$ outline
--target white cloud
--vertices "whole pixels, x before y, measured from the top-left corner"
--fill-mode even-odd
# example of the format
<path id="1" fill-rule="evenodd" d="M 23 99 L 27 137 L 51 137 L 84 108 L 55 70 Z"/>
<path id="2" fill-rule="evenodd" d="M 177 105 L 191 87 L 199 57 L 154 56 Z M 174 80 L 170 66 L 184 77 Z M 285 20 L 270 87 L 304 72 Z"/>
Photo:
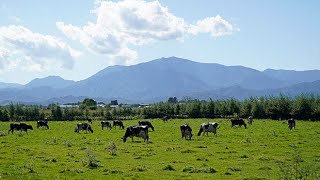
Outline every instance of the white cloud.
<path id="1" fill-rule="evenodd" d="M 210 33 L 211 36 L 216 37 L 232 34 L 235 30 L 233 26 L 219 15 L 218 15 L 214 17 L 208 17 L 202 20 L 197 21 L 196 25 L 191 25 L 189 31 L 189 32 L 193 34 L 204 33 Z"/>
<path id="2" fill-rule="evenodd" d="M 2 67 L 7 69 L 12 68 L 19 67 L 33 71 L 43 71 L 54 68 L 58 68 L 71 69 L 74 64 L 74 59 L 81 55 L 81 53 L 75 50 L 70 47 L 65 43 L 57 38 L 49 35 L 45 35 L 33 32 L 26 28 L 22 26 L 9 25 L 11 26 L 6 26 L 0 27 L 0 60 L 2 63 Z"/>
<path id="3" fill-rule="evenodd" d="M 201 33 L 208 33 L 215 37 L 232 34 L 235 30 L 231 24 L 218 15 L 215 17 L 208 17 L 202 20 L 200 20 L 194 25 L 186 23 L 184 19 L 176 16 L 169 12 L 168 8 L 163 6 L 157 1 L 131 0 L 127 0 L 116 2 L 99 0 L 95 2 L 96 7 L 91 12 L 97 16 L 96 22 L 89 22 L 85 25 L 81 27 L 76 26 L 62 22 L 56 22 L 57 28 L 63 32 L 69 38 L 80 41 L 83 45 L 94 52 L 101 54 L 105 54 L 114 59 L 118 58 L 122 59 L 127 57 L 126 63 L 132 63 L 138 56 L 137 52 L 129 48 L 132 47 L 146 44 L 158 41 L 175 40 L 183 39 L 187 34 L 191 34 L 195 35 Z"/>

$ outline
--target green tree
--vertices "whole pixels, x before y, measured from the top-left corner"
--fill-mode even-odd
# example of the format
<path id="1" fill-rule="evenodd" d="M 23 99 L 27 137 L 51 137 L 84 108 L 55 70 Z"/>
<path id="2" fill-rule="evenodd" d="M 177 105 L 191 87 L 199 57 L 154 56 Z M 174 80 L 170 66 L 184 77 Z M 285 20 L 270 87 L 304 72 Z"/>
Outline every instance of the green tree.
<path id="1" fill-rule="evenodd" d="M 51 111 L 53 120 L 61 121 L 63 117 L 63 113 L 60 107 L 61 106 L 56 105 L 52 107 Z"/>
<path id="2" fill-rule="evenodd" d="M 111 105 L 118 105 L 118 101 L 116 100 L 111 100 L 110 106 Z"/>
<path id="3" fill-rule="evenodd" d="M 81 104 L 80 103 L 80 107 L 81 109 L 85 109 L 96 110 L 97 108 L 97 102 L 94 100 L 90 98 L 85 98 Z"/>
<path id="4" fill-rule="evenodd" d="M 310 119 L 312 114 L 312 99 L 306 95 L 303 94 L 297 97 L 293 106 L 292 112 L 295 118 L 296 117 L 298 119 L 302 119 L 307 120 L 305 119 Z"/>
<path id="5" fill-rule="evenodd" d="M 174 104 L 178 102 L 178 99 L 175 97 L 169 97 L 168 101 L 166 102 L 170 103 L 174 103 Z"/>

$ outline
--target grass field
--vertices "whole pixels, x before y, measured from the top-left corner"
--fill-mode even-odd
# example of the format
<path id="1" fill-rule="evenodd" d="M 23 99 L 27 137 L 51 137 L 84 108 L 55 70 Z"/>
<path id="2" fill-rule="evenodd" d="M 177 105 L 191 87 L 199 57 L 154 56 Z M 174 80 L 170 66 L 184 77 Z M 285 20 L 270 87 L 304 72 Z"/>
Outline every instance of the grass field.
<path id="1" fill-rule="evenodd" d="M 124 134 L 125 130 L 114 129 L 110 130 L 106 129 L 101 130 L 100 122 L 93 122 L 93 134 L 84 132 L 74 133 L 75 122 L 49 122 L 50 129 L 36 129 L 36 122 L 26 122 L 34 126 L 34 130 L 27 135 L 23 132 L 21 137 L 17 131 L 12 134 L 0 137 L 0 179 L 141 179 L 277 179 L 281 177 L 298 177 L 299 173 L 307 174 L 309 179 L 318 179 L 320 172 L 320 122 L 298 121 L 294 130 L 288 130 L 286 121 L 254 120 L 253 124 L 246 129 L 237 127 L 231 128 L 230 120 L 218 119 L 211 120 L 203 119 L 186 119 L 182 120 L 172 120 L 165 123 L 160 120 L 150 120 L 155 128 L 155 132 L 149 131 L 149 143 L 145 142 L 140 138 L 135 138 L 133 143 L 130 138 L 124 144 L 121 139 Z M 199 129 L 200 124 L 209 121 L 219 123 L 218 135 L 209 134 L 209 136 L 196 136 Z M 182 123 L 187 123 L 193 128 L 193 140 L 182 140 L 179 128 Z M 0 122 L 0 132 L 8 133 L 9 122 Z M 124 121 L 125 127 L 137 124 L 138 120 Z"/>

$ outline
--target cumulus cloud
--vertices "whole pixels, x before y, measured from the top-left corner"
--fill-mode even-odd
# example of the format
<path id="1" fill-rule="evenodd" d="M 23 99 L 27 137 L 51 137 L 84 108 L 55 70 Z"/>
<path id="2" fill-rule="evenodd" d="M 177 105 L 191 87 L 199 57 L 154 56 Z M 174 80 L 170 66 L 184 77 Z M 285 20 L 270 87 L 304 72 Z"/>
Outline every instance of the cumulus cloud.
<path id="1" fill-rule="evenodd" d="M 231 24 L 225 20 L 219 15 L 218 15 L 214 17 L 208 17 L 202 20 L 197 21 L 196 25 L 190 25 L 189 32 L 193 34 L 204 33 L 209 33 L 211 36 L 216 37 L 232 34 L 235 30 L 232 24 Z"/>
<path id="2" fill-rule="evenodd" d="M 74 64 L 74 59 L 81 55 L 81 53 L 73 49 L 65 43 L 57 38 L 53 36 L 36 33 L 31 31 L 25 27 L 21 26 L 9 25 L 11 26 L 6 26 L 0 27 L 0 60 L 3 68 L 5 66 L 8 68 L 18 67 L 19 66 L 28 70 L 33 71 L 43 71 L 52 68 L 58 68 L 71 69 Z"/>
<path id="3" fill-rule="evenodd" d="M 127 58 L 127 63 L 131 62 L 137 58 L 137 52 L 129 48 L 132 47 L 147 44 L 157 41 L 176 40 L 182 39 L 188 34 L 196 35 L 200 33 L 208 33 L 212 36 L 217 37 L 231 34 L 235 31 L 233 25 L 225 20 L 220 16 L 210 17 L 200 20 L 195 25 L 186 23 L 184 19 L 176 16 L 169 12 L 168 8 L 163 6 L 157 1 L 131 0 L 126 0 L 117 2 L 98 0 L 95 4 L 95 8 L 90 12 L 96 15 L 96 22 L 89 22 L 83 26 L 76 26 L 62 22 L 56 22 L 57 28 L 65 34 L 69 38 L 80 41 L 83 45 L 94 52 L 107 55 L 114 58 Z"/>

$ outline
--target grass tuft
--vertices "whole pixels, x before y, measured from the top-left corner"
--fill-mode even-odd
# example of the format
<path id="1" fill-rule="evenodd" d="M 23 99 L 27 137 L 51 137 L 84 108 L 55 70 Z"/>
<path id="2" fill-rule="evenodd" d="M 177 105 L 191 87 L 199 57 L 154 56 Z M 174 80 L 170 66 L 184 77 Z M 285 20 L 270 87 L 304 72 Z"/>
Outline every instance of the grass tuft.
<path id="1" fill-rule="evenodd" d="M 181 151 L 181 153 L 195 153 L 196 151 L 188 149 L 186 150 Z"/>
<path id="2" fill-rule="evenodd" d="M 102 171 L 105 172 L 107 174 L 121 174 L 124 172 L 122 171 L 117 169 L 113 169 L 109 170 L 110 169 L 106 169 Z"/>
<path id="3" fill-rule="evenodd" d="M 214 169 L 215 168 L 209 167 L 196 168 L 192 166 L 188 166 L 182 169 L 183 172 L 196 173 L 214 173 L 218 172 Z"/>
<path id="4" fill-rule="evenodd" d="M 148 170 L 149 168 L 148 167 L 143 165 L 144 166 L 139 166 L 130 170 L 134 171 L 143 172 L 144 172 Z"/>
<path id="5" fill-rule="evenodd" d="M 168 165 L 164 167 L 163 170 L 175 171 L 174 167 L 172 165 Z"/>
<path id="6" fill-rule="evenodd" d="M 235 166 L 228 168 L 232 171 L 241 171 L 241 169 L 237 167 L 233 167 Z"/>
<path id="7" fill-rule="evenodd" d="M 246 155 L 241 155 L 240 158 L 250 158 Z"/>
<path id="8" fill-rule="evenodd" d="M 107 149 L 107 150 L 112 156 L 116 156 L 117 154 L 116 153 L 118 149 L 115 143 L 113 142 L 115 141 L 111 141 L 106 149 Z"/>
<path id="9" fill-rule="evenodd" d="M 98 161 L 99 163 L 99 161 L 96 156 L 91 150 L 87 150 L 87 157 L 86 159 L 82 161 L 83 165 L 83 166 L 91 168 L 97 168 L 101 166 L 102 165 L 99 165 Z"/>

